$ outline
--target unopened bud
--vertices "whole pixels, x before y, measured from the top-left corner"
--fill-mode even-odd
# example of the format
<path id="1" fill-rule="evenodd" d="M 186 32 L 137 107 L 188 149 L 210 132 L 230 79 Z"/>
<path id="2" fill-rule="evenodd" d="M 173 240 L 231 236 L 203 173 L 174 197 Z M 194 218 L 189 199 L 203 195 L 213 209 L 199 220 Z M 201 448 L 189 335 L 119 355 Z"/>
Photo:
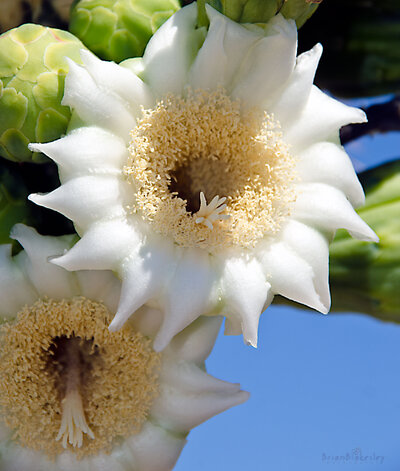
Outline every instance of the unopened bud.
<path id="1" fill-rule="evenodd" d="M 79 38 L 87 47 L 101 58 L 117 62 L 137 56 L 141 56 L 152 34 L 174 13 L 180 8 L 178 0 L 80 0 L 71 9 L 70 31 Z"/>
<path id="2" fill-rule="evenodd" d="M 48 142 L 58 138 L 65 133 L 71 116 L 69 108 L 60 104 L 64 93 L 64 81 L 68 68 L 66 56 L 77 62 L 81 62 L 79 51 L 84 47 L 82 43 L 70 33 L 64 31 L 33 24 L 26 24 L 7 32 L 0 36 L 0 155 L 10 160 L 19 161 L 42 161 L 46 158 L 41 154 L 31 152 L 28 148 L 29 142 Z"/>

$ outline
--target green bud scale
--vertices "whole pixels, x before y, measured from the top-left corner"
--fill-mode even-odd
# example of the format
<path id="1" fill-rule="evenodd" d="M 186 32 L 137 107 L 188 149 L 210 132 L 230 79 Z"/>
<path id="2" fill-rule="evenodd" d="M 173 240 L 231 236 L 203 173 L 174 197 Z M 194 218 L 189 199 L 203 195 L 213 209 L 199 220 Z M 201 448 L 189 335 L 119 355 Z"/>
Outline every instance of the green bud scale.
<path id="1" fill-rule="evenodd" d="M 65 133 L 70 119 L 70 111 L 68 107 L 60 105 L 63 96 L 65 76 L 68 70 L 66 56 L 77 62 L 81 62 L 79 51 L 84 47 L 80 41 L 68 32 L 32 24 L 26 24 L 0 35 L 0 155 L 10 160 L 40 162 L 46 158 L 41 154 L 33 153 L 28 149 L 29 142 L 48 142 L 56 139 Z"/>
<path id="2" fill-rule="evenodd" d="M 119 62 L 126 59 L 142 55 L 148 41 L 154 32 L 174 13 L 180 8 L 179 0 L 80 0 L 73 7 L 71 11 L 70 31 L 79 38 L 91 50 L 103 59 Z"/>

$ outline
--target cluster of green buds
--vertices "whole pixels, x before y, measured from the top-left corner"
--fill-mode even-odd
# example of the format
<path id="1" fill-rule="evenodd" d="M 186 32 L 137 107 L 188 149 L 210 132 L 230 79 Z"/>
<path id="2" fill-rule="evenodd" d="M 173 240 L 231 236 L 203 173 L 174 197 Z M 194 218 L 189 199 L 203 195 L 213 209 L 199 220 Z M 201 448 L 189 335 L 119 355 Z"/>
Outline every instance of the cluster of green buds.
<path id="1" fill-rule="evenodd" d="M 299 29 L 313 14 L 322 0 L 266 0 L 262 1 L 258 0 L 207 0 L 213 7 L 220 11 L 225 15 L 237 22 L 244 23 L 262 24 L 266 23 L 274 16 L 279 12 L 286 18 L 295 20 Z"/>
<path id="2" fill-rule="evenodd" d="M 179 0 L 80 0 L 73 7 L 71 11 L 70 30 L 76 36 L 81 39 L 84 44 L 101 58 L 117 62 L 137 56 L 141 56 L 152 34 L 174 13 L 180 8 Z"/>
<path id="3" fill-rule="evenodd" d="M 349 311 L 366 313 L 380 319 L 400 322 L 400 179 L 400 161 L 396 161 L 363 173 L 359 176 L 366 190 L 366 205 L 358 211 L 360 215 L 377 234 L 380 239 L 379 243 L 362 242 L 352 239 L 343 230 L 338 233 L 330 248 L 330 278 L 332 293 L 333 311 Z"/>
<path id="4" fill-rule="evenodd" d="M 63 96 L 65 75 L 68 71 L 66 56 L 81 63 L 79 51 L 84 47 L 82 43 L 70 33 L 64 31 L 33 24 L 26 24 L 7 32 L 0 36 L 0 155 L 8 159 L 16 161 L 41 161 L 45 158 L 41 154 L 33 153 L 28 149 L 29 142 L 46 142 L 59 138 L 66 131 L 70 118 L 70 111 L 68 107 L 60 105 Z"/>

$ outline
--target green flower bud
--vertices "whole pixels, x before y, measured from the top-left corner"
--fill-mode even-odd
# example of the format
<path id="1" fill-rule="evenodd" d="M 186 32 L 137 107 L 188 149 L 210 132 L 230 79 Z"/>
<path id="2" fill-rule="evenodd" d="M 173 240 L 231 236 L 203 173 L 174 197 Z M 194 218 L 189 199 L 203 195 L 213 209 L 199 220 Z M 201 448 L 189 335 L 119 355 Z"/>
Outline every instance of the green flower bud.
<path id="1" fill-rule="evenodd" d="M 84 47 L 80 41 L 68 32 L 31 24 L 26 24 L 7 32 L 0 36 L 0 155 L 8 159 L 16 161 L 33 161 L 38 162 L 46 159 L 43 155 L 31 152 L 28 148 L 29 142 L 47 142 L 57 139 L 66 131 L 70 117 L 70 111 L 68 107 L 60 105 L 63 96 L 65 76 L 68 70 L 66 56 L 81 63 L 79 52 Z"/>
<path id="2" fill-rule="evenodd" d="M 361 174 L 360 178 L 366 190 L 366 205 L 358 211 L 360 215 L 377 234 L 380 239 L 379 243 L 362 242 L 351 239 L 345 231 L 339 231 L 330 248 L 330 281 L 332 293 L 332 311 L 349 311 L 365 313 L 384 320 L 400 322 L 400 160 L 376 168 Z"/>
<path id="3" fill-rule="evenodd" d="M 318 7 L 322 0 L 286 0 L 280 12 L 288 19 L 295 19 L 298 29 L 311 17 Z"/>
<path id="4" fill-rule="evenodd" d="M 82 40 L 85 45 L 103 59 L 119 62 L 125 59 L 137 56 L 141 56 L 151 36 L 170 16 L 180 8 L 178 0 L 79 0 L 71 10 L 70 31 Z"/>
<path id="5" fill-rule="evenodd" d="M 302 26 L 306 21 L 314 12 L 322 0 L 207 0 L 211 5 L 226 16 L 239 23 L 245 23 L 262 24 L 266 23 L 274 16 L 278 13 L 282 13 L 287 19 L 295 19 L 298 28 Z"/>
<path id="6" fill-rule="evenodd" d="M 235 21 L 241 23 L 266 23 L 279 12 L 282 7 L 285 0 L 208 0 L 208 3 L 226 16 Z"/>

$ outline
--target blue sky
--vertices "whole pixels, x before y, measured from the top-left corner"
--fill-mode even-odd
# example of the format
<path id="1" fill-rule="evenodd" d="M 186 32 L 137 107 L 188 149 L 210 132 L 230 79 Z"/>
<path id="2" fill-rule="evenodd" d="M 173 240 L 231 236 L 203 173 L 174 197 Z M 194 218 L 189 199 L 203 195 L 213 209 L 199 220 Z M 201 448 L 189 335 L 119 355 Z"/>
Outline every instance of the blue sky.
<path id="1" fill-rule="evenodd" d="M 348 314 L 331 314 L 327 316 L 279 306 L 272 306 L 262 315 L 260 327 L 260 344 L 257 350 L 244 345 L 241 337 L 219 337 L 215 348 L 207 363 L 208 372 L 223 379 L 241 383 L 242 388 L 251 392 L 251 398 L 247 403 L 217 416 L 191 432 L 188 442 L 176 467 L 176 471 L 244 471 L 322 471 L 327 470 L 400 471 L 400 326 L 381 322 L 364 315 Z M 390 159 L 400 157 L 400 133 L 392 133 L 384 136 L 366 137 L 351 144 L 346 148 L 360 170 Z"/>

